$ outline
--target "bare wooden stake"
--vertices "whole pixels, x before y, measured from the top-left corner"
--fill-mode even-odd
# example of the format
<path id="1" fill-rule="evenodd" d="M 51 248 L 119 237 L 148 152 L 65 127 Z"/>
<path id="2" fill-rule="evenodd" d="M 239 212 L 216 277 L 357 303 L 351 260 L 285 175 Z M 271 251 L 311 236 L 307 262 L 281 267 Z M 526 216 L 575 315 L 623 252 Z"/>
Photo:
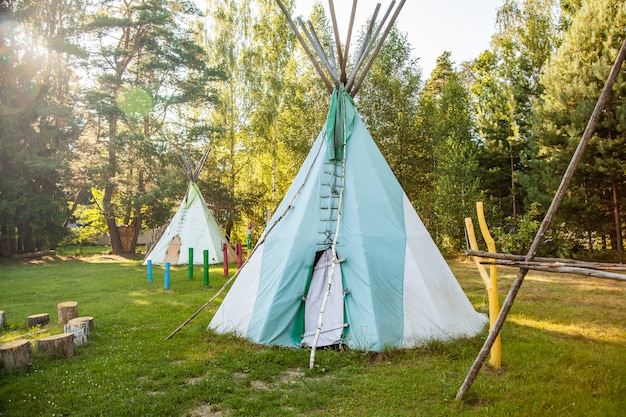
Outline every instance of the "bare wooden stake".
<path id="1" fill-rule="evenodd" d="M 626 56 L 626 38 L 623 43 L 608 77 L 589 121 L 548 210 L 539 228 L 524 261 L 532 261 L 541 245 L 544 236 L 570 184 L 575 171 L 583 155 L 585 149 L 599 119 Z M 508 293 L 498 317 L 483 346 L 468 373 L 455 398 L 458 401 L 462 400 L 464 394 L 468 391 L 484 362 L 495 340 L 499 334 L 527 273 L 529 269 L 521 268 Z"/>

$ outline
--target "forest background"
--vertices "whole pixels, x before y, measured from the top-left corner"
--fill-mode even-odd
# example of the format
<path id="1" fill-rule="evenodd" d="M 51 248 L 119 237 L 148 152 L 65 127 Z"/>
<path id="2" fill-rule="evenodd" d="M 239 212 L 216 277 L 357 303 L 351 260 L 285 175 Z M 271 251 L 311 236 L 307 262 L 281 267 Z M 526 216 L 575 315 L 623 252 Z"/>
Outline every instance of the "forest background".
<path id="1" fill-rule="evenodd" d="M 209 0 L 207 10 L 198 10 L 193 2 L 174 0 L 0 0 L 0 253 L 31 252 L 70 242 L 86 242 L 103 233 L 110 234 L 112 253 L 134 252 L 139 231 L 165 224 L 184 196 L 188 179 L 178 160 L 183 154 L 198 162 L 206 149 L 210 151 L 198 181 L 203 194 L 231 241 L 244 242 L 248 223 L 253 224 L 253 241 L 261 234 L 267 218 L 280 202 L 326 119 L 330 98 L 273 0 Z M 449 52 L 443 50 L 432 73 L 424 75 L 405 34 L 393 29 L 355 100 L 368 129 L 442 252 L 453 255 L 465 247 L 463 219 L 474 214 L 476 201 L 484 201 L 489 223 L 501 252 L 524 253 L 545 213 L 588 120 L 626 33 L 626 8 L 621 0 L 502 0 L 490 48 L 469 62 L 453 63 Z M 626 195 L 626 71 L 621 72 L 575 178 L 542 247 L 541 255 L 585 259 L 622 261 Z M 328 51 L 333 38 L 329 18 L 318 3 L 309 16 Z M 123 248 L 119 234 L 132 233 L 132 245 Z M 69 231 L 72 220 L 80 226 Z M 364 27 L 354 34 L 361 39 Z"/>

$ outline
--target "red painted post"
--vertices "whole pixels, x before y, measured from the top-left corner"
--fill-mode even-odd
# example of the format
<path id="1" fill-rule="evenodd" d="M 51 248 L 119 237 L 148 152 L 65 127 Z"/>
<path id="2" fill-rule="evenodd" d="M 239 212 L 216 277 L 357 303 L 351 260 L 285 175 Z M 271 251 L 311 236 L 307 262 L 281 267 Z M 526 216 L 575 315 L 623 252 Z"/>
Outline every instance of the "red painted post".
<path id="1" fill-rule="evenodd" d="M 223 245 L 223 259 L 224 273 L 224 277 L 228 277 L 228 245 L 229 244 L 225 243 Z"/>
<path id="2" fill-rule="evenodd" d="M 236 246 L 238 262 L 238 269 L 240 269 L 242 265 L 242 245 L 239 243 L 237 243 Z"/>

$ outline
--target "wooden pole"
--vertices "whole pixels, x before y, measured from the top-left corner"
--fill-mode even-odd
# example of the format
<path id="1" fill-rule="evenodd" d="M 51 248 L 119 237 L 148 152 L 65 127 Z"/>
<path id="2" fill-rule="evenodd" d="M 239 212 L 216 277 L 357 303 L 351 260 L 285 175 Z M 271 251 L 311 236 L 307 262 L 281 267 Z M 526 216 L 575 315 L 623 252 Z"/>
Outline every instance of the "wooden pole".
<path id="1" fill-rule="evenodd" d="M 481 264 L 498 265 L 509 266 L 533 270 L 581 275 L 597 278 L 608 279 L 626 282 L 626 275 L 617 273 L 604 271 L 577 266 L 567 266 L 555 264 L 549 264 L 534 262 L 503 260 L 497 260 L 493 262 L 481 262 Z"/>
<path id="2" fill-rule="evenodd" d="M 584 153 L 585 149 L 599 119 L 610 94 L 611 89 L 617 77 L 626 56 L 626 38 L 623 43 L 608 77 L 589 121 L 565 173 L 549 208 L 539 228 L 524 261 L 532 261 L 542 242 L 545 234 L 570 184 L 575 171 Z M 462 400 L 464 394 L 469 390 L 483 363 L 501 330 L 518 292 L 528 271 L 529 270 L 521 267 L 508 293 L 498 317 L 483 346 L 468 373 L 455 398 L 458 401 Z"/>
<path id="3" fill-rule="evenodd" d="M 490 325 L 490 329 L 492 329 L 499 313 L 499 299 L 497 281 L 497 265 L 490 265 L 490 284 L 488 288 L 489 309 Z M 484 206 L 482 202 L 477 202 L 476 206 L 480 229 L 489 251 L 496 252 L 495 242 L 490 233 L 487 224 L 484 213 Z M 501 335 L 498 335 L 491 349 L 490 361 L 490 365 L 497 369 L 501 369 Z"/>
<path id="4" fill-rule="evenodd" d="M 310 33 L 302 19 L 298 18 L 298 21 L 301 27 L 303 32 L 307 38 L 309 42 L 316 52 L 320 60 L 326 69 L 336 86 L 339 84 L 339 79 L 336 73 L 332 69 L 332 67 L 321 44 L 318 39 L 314 34 Z"/>
<path id="5" fill-rule="evenodd" d="M 355 18 L 357 4 L 357 0 L 353 0 L 352 10 L 347 33 L 347 37 L 344 52 L 344 59 L 341 68 L 341 76 L 340 80 L 345 86 L 346 80 L 346 63 L 348 59 L 349 55 L 349 50 L 351 38 L 352 31 Z"/>
<path id="6" fill-rule="evenodd" d="M 315 59 L 313 54 L 300 34 L 287 9 L 281 1 L 282 0 L 275 0 L 283 12 L 289 24 L 297 38 L 303 47 L 306 53 L 314 67 L 320 76 L 326 87 L 329 92 L 333 92 L 333 87 L 331 83 L 326 76 L 323 70 L 319 64 Z"/>
<path id="7" fill-rule="evenodd" d="M 355 97 L 359 90 L 364 80 L 381 48 L 396 20 L 406 0 L 401 0 L 394 13 L 378 43 L 375 49 L 369 59 L 358 80 L 355 82 L 354 87 L 350 92 L 351 92 L 352 97 Z"/>
<path id="8" fill-rule="evenodd" d="M 610 263 L 590 262 L 559 258 L 535 257 L 533 260 L 537 262 L 571 265 L 597 269 L 605 269 L 626 270 L 626 264 L 620 263 Z M 465 255 L 470 256 L 475 256 L 483 258 L 487 258 L 517 261 L 524 261 L 526 257 L 523 255 L 518 255 L 475 250 L 465 250 Z"/>
<path id="9" fill-rule="evenodd" d="M 336 16 L 335 11 L 333 0 L 329 0 L 329 6 L 336 46 L 338 63 L 340 73 L 339 76 L 340 80 L 345 77 L 344 70 L 345 72 L 344 58 L 342 53 L 341 44 Z"/>
<path id="10" fill-rule="evenodd" d="M 347 92 L 353 84 L 358 72 L 358 68 L 362 65 L 362 63 L 365 59 L 367 52 L 371 47 L 370 45 L 374 43 L 374 40 L 370 39 L 376 20 L 380 7 L 380 2 L 376 6 L 374 13 L 369 23 L 367 31 L 356 60 L 356 63 L 345 85 Z"/>

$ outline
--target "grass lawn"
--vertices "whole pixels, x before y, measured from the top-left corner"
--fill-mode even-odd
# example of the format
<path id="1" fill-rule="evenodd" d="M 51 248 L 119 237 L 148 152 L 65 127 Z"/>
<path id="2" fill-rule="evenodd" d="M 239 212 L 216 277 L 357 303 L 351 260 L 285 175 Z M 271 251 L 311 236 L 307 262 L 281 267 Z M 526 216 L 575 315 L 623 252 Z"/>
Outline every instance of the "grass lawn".
<path id="1" fill-rule="evenodd" d="M 187 279 L 187 267 L 172 268 L 171 290 L 163 290 L 163 269 L 155 266 L 154 282 L 149 284 L 141 261 L 102 256 L 67 260 L 52 258 L 28 261 L 4 261 L 0 263 L 0 310 L 5 310 L 8 327 L 0 332 L 0 344 L 34 330 L 25 329 L 28 315 L 49 312 L 52 324 L 42 332 L 25 337 L 32 339 L 63 332 L 57 324 L 56 304 L 65 301 L 78 301 L 80 315 L 94 316 L 95 327 L 86 346 L 77 346 L 73 357 L 66 359 L 43 358 L 34 348 L 34 365 L 28 370 L 12 371 L 0 368 L 0 416 L 454 416 L 624 416 L 626 411 L 626 284 L 621 282 L 533 272 L 528 275 L 503 331 L 503 368 L 500 372 L 484 366 L 462 403 L 453 399 L 484 341 L 485 333 L 474 339 L 432 344 L 419 348 L 375 353 L 324 350 L 316 354 L 316 368 L 308 370 L 309 351 L 252 345 L 238 338 L 214 335 L 205 329 L 218 304 L 209 307 L 169 341 L 163 339 L 220 289 L 225 280 L 220 266 L 211 269 L 209 288 L 203 287 L 202 268 L 196 268 L 193 281 Z M 486 313 L 486 292 L 472 263 L 459 260 L 449 263 L 476 309 Z M 500 268 L 502 301 L 517 270 Z"/>

